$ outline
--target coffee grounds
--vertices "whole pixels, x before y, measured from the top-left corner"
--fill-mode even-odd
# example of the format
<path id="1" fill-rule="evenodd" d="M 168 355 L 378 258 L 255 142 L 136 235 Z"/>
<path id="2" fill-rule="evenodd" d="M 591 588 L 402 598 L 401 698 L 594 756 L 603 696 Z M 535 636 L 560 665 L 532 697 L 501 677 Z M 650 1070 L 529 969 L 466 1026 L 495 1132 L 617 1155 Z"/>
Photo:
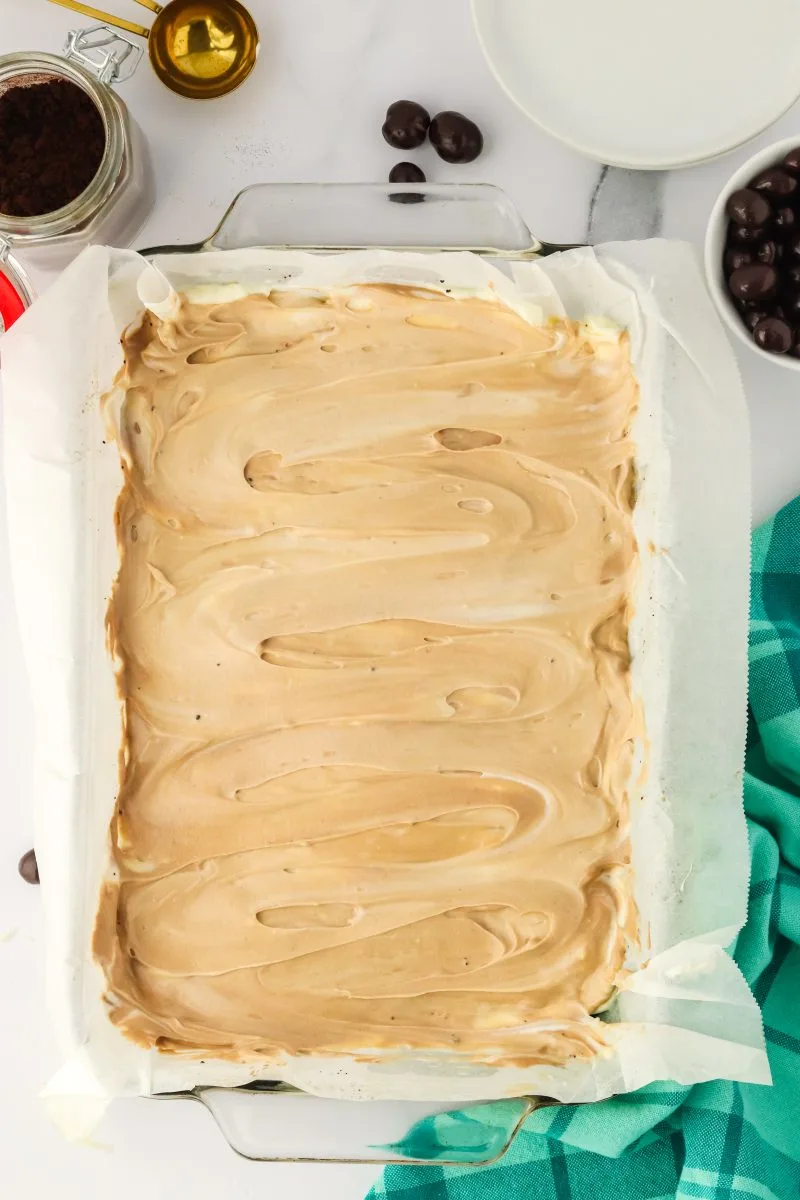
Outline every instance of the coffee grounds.
<path id="1" fill-rule="evenodd" d="M 104 154 L 106 139 L 103 121 L 93 100 L 78 86 L 67 80 L 51 79 L 31 85 L 12 86 L 0 96 L 0 214 L 17 217 L 31 217 L 53 212 L 69 203 L 84 191 L 96 174 Z"/>

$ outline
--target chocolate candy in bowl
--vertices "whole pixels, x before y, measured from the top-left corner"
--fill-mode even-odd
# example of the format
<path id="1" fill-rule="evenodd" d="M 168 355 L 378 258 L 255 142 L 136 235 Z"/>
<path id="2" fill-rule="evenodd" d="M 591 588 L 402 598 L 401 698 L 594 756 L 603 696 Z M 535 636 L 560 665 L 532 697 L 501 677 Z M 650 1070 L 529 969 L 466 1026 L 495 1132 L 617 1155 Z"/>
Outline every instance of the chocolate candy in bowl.
<path id="1" fill-rule="evenodd" d="M 763 227 L 750 227 L 731 224 L 729 228 L 728 239 L 731 245 L 750 247 L 754 247 L 764 240 L 767 235 L 767 230 Z"/>
<path id="2" fill-rule="evenodd" d="M 742 266 L 748 265 L 754 261 L 753 253 L 749 249 L 732 246 L 726 250 L 724 258 L 724 265 L 726 273 L 729 275 Z M 760 253 L 760 247 L 757 253 Z"/>
<path id="3" fill-rule="evenodd" d="M 782 239 L 786 239 L 796 232 L 797 228 L 796 210 L 788 204 L 774 210 L 771 224 L 771 228 L 774 232 L 776 236 Z"/>
<path id="4" fill-rule="evenodd" d="M 450 110 L 446 110 L 437 114 L 431 122 L 429 130 L 430 141 L 439 156 L 448 163 L 457 164 L 469 163 L 479 156 L 483 148 L 483 135 L 475 123 L 460 112 Z"/>
<path id="5" fill-rule="evenodd" d="M 736 300 L 747 304 L 772 297 L 777 292 L 778 274 L 774 267 L 761 263 L 751 263 L 734 271 L 729 278 L 728 283 L 731 294 Z"/>
<path id="6" fill-rule="evenodd" d="M 785 296 L 779 307 L 784 318 L 794 326 L 800 328 L 800 295 Z"/>
<path id="7" fill-rule="evenodd" d="M 769 239 L 761 243 L 756 249 L 755 256 L 758 262 L 768 265 L 773 265 L 782 258 L 783 250 L 781 245 L 773 240 Z"/>
<path id="8" fill-rule="evenodd" d="M 800 176 L 800 144 L 792 149 L 784 156 L 782 164 L 784 169 L 795 176 Z"/>
<path id="9" fill-rule="evenodd" d="M 735 226 L 740 226 L 749 229 L 755 229 L 765 226 L 771 214 L 770 203 L 762 193 L 751 188 L 738 189 L 729 197 L 726 207 L 727 214 Z"/>
<path id="10" fill-rule="evenodd" d="M 800 187 L 800 138 L 792 138 L 757 153 L 733 176 L 713 207 L 706 238 L 705 261 L 709 285 L 717 308 L 731 330 L 757 352 L 794 369 L 800 369 Z"/>
<path id="11" fill-rule="evenodd" d="M 756 325 L 770 315 L 768 312 L 762 309 L 750 307 L 745 310 L 743 316 L 744 323 L 751 332 L 754 330 Z"/>
<path id="12" fill-rule="evenodd" d="M 800 293 L 800 262 L 796 262 L 790 264 L 783 269 L 781 282 L 784 290 L 790 294 L 795 294 Z"/>
<path id="13" fill-rule="evenodd" d="M 424 172 L 417 164 L 409 162 L 399 162 L 389 172 L 389 183 L 426 183 L 426 177 Z M 418 203 L 424 201 L 424 195 L 413 192 L 390 193 L 389 200 L 400 203 Z"/>
<path id="14" fill-rule="evenodd" d="M 770 198 L 785 198 L 793 194 L 797 188 L 797 178 L 781 168 L 772 168 L 761 172 L 753 179 L 751 185 L 752 189 L 762 192 Z"/>
<path id="15" fill-rule="evenodd" d="M 383 135 L 388 144 L 397 149 L 406 150 L 417 148 L 425 141 L 430 123 L 430 116 L 423 106 L 416 102 L 408 100 L 400 100 L 389 106 L 382 129 Z"/>
<path id="16" fill-rule="evenodd" d="M 787 353 L 792 346 L 793 338 L 791 327 L 786 321 L 776 316 L 767 316 L 757 323 L 753 331 L 753 336 L 757 345 L 772 353 Z"/>

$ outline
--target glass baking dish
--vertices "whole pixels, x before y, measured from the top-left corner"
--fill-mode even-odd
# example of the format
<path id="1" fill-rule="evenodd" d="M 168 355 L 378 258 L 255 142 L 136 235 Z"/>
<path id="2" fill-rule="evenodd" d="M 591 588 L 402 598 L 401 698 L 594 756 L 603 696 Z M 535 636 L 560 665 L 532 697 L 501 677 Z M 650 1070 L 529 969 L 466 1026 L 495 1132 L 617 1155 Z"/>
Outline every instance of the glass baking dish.
<path id="1" fill-rule="evenodd" d="M 468 251 L 501 263 L 529 260 L 571 247 L 542 242 L 533 235 L 503 190 L 488 184 L 402 184 L 338 183 L 299 184 L 255 184 L 237 194 L 213 234 L 200 243 L 149 247 L 140 252 L 146 257 L 252 248 L 304 250 L 323 253 L 362 249 L 413 250 L 421 252 Z M 206 1106 L 233 1150 L 250 1160 L 267 1161 L 485 1165 L 505 1154 L 530 1112 L 552 1100 L 527 1096 L 459 1107 L 454 1114 L 452 1103 L 320 1099 L 280 1082 L 260 1082 L 237 1088 L 197 1086 L 192 1091 L 163 1094 L 157 1099 L 192 1100 Z"/>
<path id="2" fill-rule="evenodd" d="M 544 242 L 534 236 L 509 198 L 498 186 L 487 184 L 403 184 L 400 192 L 398 184 L 348 183 L 255 184 L 238 192 L 215 230 L 202 242 L 151 247 L 140 251 L 146 256 L 251 248 L 286 249 L 326 252 L 365 249 L 393 249 L 424 252 L 466 251 L 497 260 L 526 261 L 575 247 Z"/>

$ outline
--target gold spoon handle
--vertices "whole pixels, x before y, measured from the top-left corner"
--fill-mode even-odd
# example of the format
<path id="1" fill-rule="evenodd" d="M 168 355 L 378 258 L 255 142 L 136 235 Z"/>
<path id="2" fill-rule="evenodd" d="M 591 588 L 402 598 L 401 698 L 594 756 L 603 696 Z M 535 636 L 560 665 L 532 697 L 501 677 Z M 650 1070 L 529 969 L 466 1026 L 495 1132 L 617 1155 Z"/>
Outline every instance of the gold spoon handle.
<path id="1" fill-rule="evenodd" d="M 156 2 L 156 0 L 136 0 L 136 2 L 145 7 L 154 13 L 159 14 L 162 10 L 162 5 Z"/>
<path id="2" fill-rule="evenodd" d="M 66 8 L 147 39 L 150 31 L 145 27 L 74 0 L 50 0 L 51 3 L 58 4 Z"/>

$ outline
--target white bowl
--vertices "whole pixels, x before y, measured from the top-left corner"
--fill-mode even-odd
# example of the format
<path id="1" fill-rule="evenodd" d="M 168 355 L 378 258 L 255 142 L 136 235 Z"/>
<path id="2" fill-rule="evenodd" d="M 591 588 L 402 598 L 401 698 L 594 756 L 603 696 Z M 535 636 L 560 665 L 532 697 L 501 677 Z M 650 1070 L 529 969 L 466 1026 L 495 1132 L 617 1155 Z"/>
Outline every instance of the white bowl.
<path id="1" fill-rule="evenodd" d="M 800 359 L 790 354 L 776 354 L 764 350 L 757 345 L 744 325 L 726 286 L 723 271 L 723 257 L 729 220 L 725 211 L 726 202 L 731 193 L 745 186 L 759 171 L 778 164 L 789 150 L 800 145 L 800 134 L 780 140 L 761 150 L 745 162 L 729 179 L 721 191 L 712 209 L 706 232 L 704 251 L 705 272 L 713 301 L 722 319 L 735 336 L 758 356 L 790 370 L 800 371 Z"/>

